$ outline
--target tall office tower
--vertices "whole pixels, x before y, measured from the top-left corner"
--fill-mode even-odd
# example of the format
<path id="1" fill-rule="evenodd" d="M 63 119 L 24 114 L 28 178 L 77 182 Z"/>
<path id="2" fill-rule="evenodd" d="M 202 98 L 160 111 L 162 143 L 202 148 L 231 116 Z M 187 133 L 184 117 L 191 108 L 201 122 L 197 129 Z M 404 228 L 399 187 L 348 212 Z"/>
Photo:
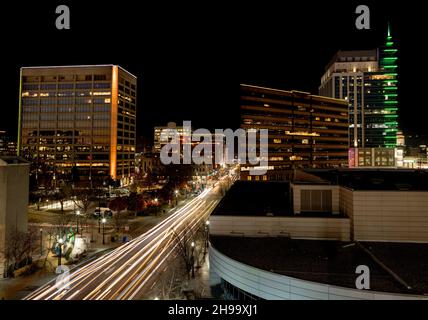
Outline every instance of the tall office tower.
<path id="1" fill-rule="evenodd" d="M 128 183 L 134 171 L 134 164 L 136 132 L 136 77 L 117 65 L 94 65 L 92 66 L 73 66 L 27 67 L 21 68 L 21 76 L 19 109 L 18 152 L 35 163 L 39 169 L 42 167 L 54 176 L 55 180 L 74 178 L 94 182 L 102 182 L 109 178 L 120 181 L 124 184 Z"/>
<path id="2" fill-rule="evenodd" d="M 251 176 L 247 173 L 253 166 L 246 164 L 241 165 L 241 179 L 250 180 L 284 180 L 289 178 L 295 168 L 315 167 L 319 168 L 347 166 L 348 162 L 348 103 L 343 100 L 318 96 L 298 91 L 288 91 L 241 84 L 241 128 L 248 130 L 268 129 L 268 170 L 265 176 Z"/>
<path id="3" fill-rule="evenodd" d="M 398 104 L 397 83 L 397 53 L 389 29 L 385 46 L 375 50 L 339 51 L 327 65 L 325 74 L 322 76 L 319 91 L 320 95 L 330 97 L 347 100 L 349 104 L 349 147 L 396 147 L 396 134 L 398 126 L 397 117 Z"/>
<path id="4" fill-rule="evenodd" d="M 388 28 L 387 38 L 384 46 L 378 49 L 379 57 L 379 72 L 367 75 L 367 86 L 366 90 L 371 90 L 372 94 L 368 96 L 367 102 L 368 106 L 366 115 L 367 131 L 366 139 L 368 144 L 373 147 L 382 146 L 389 148 L 395 148 L 397 144 L 398 121 L 398 96 L 397 87 L 398 83 L 397 62 L 397 50 L 392 39 L 389 26 Z"/>

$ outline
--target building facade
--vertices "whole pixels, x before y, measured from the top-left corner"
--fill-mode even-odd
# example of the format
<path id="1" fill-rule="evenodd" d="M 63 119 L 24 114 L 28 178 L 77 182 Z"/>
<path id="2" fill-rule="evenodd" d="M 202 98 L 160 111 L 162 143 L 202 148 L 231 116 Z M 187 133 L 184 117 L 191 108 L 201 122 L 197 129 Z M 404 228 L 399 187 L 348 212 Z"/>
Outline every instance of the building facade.
<path id="1" fill-rule="evenodd" d="M 172 141 L 172 133 L 178 132 L 179 138 L 182 142 L 184 136 L 188 136 L 190 137 L 192 132 L 190 128 L 183 126 L 177 126 L 175 122 L 170 122 L 165 126 L 156 126 L 154 129 L 154 152 L 159 153 L 160 153 L 162 146 Z M 166 134 L 168 135 L 164 137 L 161 137 L 161 134 L 163 130 Z M 171 136 L 168 138 L 167 136 Z"/>
<path id="2" fill-rule="evenodd" d="M 391 167 L 402 166 L 402 162 L 403 158 L 402 150 L 398 149 L 384 148 L 349 148 L 349 167 Z"/>
<path id="3" fill-rule="evenodd" d="M 137 80 L 135 76 L 115 64 L 86 66 L 21 67 L 19 126 L 18 149 L 20 154 L 38 165 L 43 163 L 55 176 L 68 175 L 71 171 L 78 172 L 79 180 L 104 180 L 109 177 L 127 184 L 134 171 L 134 160 L 136 140 L 136 114 Z"/>
<path id="4" fill-rule="evenodd" d="M 4 277 L 5 263 L 3 253 L 6 245 L 7 239 L 15 230 L 22 232 L 27 232 L 28 216 L 29 177 L 29 163 L 18 157 L 14 156 L 2 156 L 0 159 L 0 277 Z"/>
<path id="5" fill-rule="evenodd" d="M 325 74 L 322 76 L 319 91 L 320 95 L 330 97 L 347 100 L 349 104 L 349 127 L 350 147 L 382 147 L 393 148 L 397 146 L 398 117 L 397 113 L 398 107 L 397 51 L 388 27 L 387 39 L 384 46 L 374 50 L 340 51 L 335 55 L 327 66 Z"/>
<path id="6" fill-rule="evenodd" d="M 15 139 L 7 135 L 8 134 L 4 131 L 0 131 L 0 155 L 16 155 L 17 151 L 17 145 Z"/>
<path id="7" fill-rule="evenodd" d="M 267 174 L 261 177 L 257 176 L 252 177 L 248 174 L 250 166 L 241 166 L 241 179 L 270 180 L 284 180 L 293 168 L 316 167 L 333 167 L 346 166 L 348 161 L 348 103 L 344 100 L 322 97 L 299 91 L 289 91 L 245 85 L 241 85 L 241 128 L 248 130 L 268 129 L 269 140 L 268 149 L 268 169 Z"/>

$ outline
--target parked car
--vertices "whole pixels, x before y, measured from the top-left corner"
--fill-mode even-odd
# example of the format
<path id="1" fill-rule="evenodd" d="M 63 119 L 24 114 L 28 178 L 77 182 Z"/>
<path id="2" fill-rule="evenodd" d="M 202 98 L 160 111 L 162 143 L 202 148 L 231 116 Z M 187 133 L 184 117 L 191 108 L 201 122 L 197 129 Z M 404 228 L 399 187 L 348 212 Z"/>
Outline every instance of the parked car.
<path id="1" fill-rule="evenodd" d="M 93 213 L 95 217 L 110 217 L 112 216 L 112 212 L 109 208 L 103 207 L 97 207 L 94 211 L 94 213 Z"/>

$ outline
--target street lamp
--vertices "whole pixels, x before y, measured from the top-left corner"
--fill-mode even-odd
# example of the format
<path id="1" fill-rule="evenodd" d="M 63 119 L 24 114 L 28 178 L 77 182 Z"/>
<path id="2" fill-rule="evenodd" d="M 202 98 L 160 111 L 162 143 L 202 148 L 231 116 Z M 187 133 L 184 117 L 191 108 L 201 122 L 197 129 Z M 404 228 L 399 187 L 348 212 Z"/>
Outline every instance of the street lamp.
<path id="1" fill-rule="evenodd" d="M 79 232 L 79 220 L 80 212 L 78 209 L 76 212 L 76 216 L 77 230 L 77 235 Z"/>
<path id="2" fill-rule="evenodd" d="M 194 255 L 195 243 L 193 240 L 191 244 L 192 249 L 191 254 L 191 260 L 192 272 L 192 276 L 193 280 L 195 278 L 194 265 Z"/>
<path id="3" fill-rule="evenodd" d="M 58 267 L 59 266 L 63 263 L 61 263 L 62 253 L 62 246 L 64 241 L 61 237 L 58 241 L 59 247 L 58 263 Z"/>
<path id="4" fill-rule="evenodd" d="M 175 190 L 176 202 L 176 207 L 178 204 L 178 197 L 179 191 L 177 190 Z"/>
<path id="5" fill-rule="evenodd" d="M 206 255 L 208 246 L 209 232 L 209 228 L 210 222 L 208 219 L 205 223 L 205 244 L 204 255 Z"/>
<path id="6" fill-rule="evenodd" d="M 42 257 L 43 253 L 43 230 L 44 229 L 40 228 L 40 254 Z"/>
<path id="7" fill-rule="evenodd" d="M 104 217 L 101 221 L 103 226 L 102 230 L 103 238 L 103 246 L 105 243 L 105 226 L 106 220 Z"/>

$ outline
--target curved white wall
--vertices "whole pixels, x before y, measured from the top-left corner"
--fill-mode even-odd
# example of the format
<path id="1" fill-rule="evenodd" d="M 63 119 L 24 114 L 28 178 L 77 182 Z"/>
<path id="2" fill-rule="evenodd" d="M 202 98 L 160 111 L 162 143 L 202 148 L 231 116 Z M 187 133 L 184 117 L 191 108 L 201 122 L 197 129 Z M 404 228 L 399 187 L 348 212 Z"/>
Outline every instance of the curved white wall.
<path id="1" fill-rule="evenodd" d="M 210 258 L 210 271 L 213 279 L 217 279 L 221 278 L 238 288 L 264 299 L 273 300 L 306 300 L 310 299 L 333 300 L 353 300 L 357 299 L 372 300 L 401 300 L 405 299 L 416 300 L 428 300 L 428 296 L 421 296 L 397 294 L 370 291 L 366 291 L 335 286 L 302 280 L 266 271 L 241 263 L 226 256 L 217 250 L 212 246 L 210 246 L 209 254 Z"/>

